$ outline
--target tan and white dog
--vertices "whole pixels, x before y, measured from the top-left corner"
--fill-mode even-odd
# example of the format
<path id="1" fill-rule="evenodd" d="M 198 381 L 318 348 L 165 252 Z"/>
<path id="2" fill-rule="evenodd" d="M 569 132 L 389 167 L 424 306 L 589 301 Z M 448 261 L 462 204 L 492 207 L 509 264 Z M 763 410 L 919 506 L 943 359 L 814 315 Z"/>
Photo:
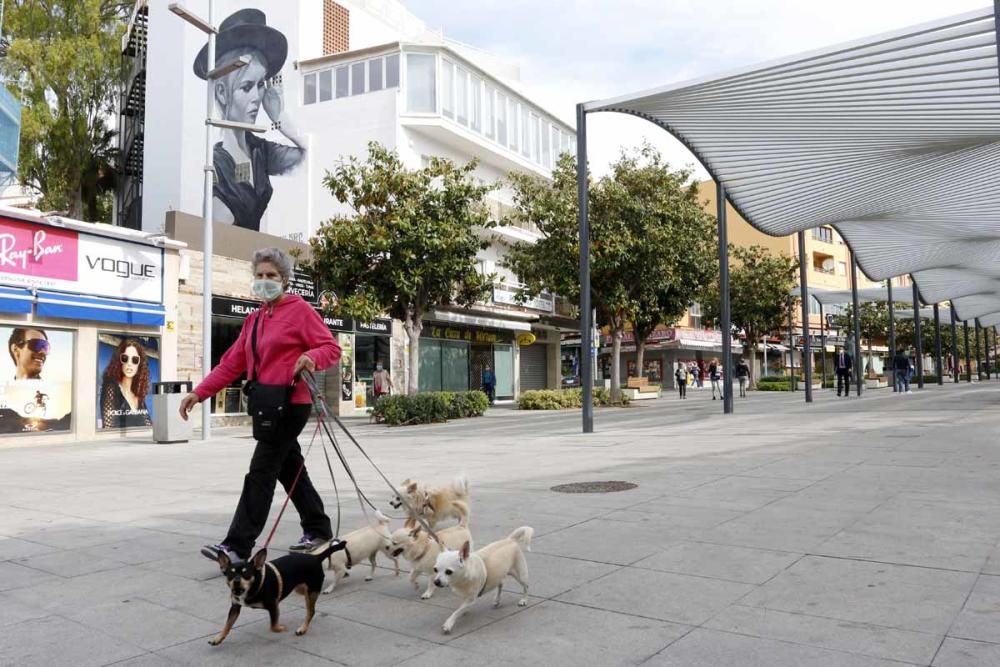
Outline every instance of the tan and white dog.
<path id="1" fill-rule="evenodd" d="M 435 565 L 438 555 L 448 548 L 457 551 L 466 543 L 472 544 L 471 532 L 464 524 L 435 531 L 442 544 L 437 543 L 422 527 L 399 528 L 391 534 L 391 543 L 383 549 L 390 558 L 397 558 L 401 555 L 411 564 L 410 583 L 419 591 L 419 577 L 425 574 L 428 578 L 426 590 L 421 594 L 421 599 L 428 599 L 432 597 L 435 588 L 433 578 Z"/>
<path id="2" fill-rule="evenodd" d="M 437 488 L 427 487 L 409 479 L 403 482 L 390 502 L 391 507 L 395 509 L 406 506 L 411 517 L 414 518 L 414 513 L 425 521 L 433 528 L 442 521 L 450 517 L 456 518 L 460 525 L 468 525 L 469 509 L 469 486 L 465 477 L 461 476 L 453 481 L 451 485 Z"/>
<path id="3" fill-rule="evenodd" d="M 495 588 L 497 592 L 494 607 L 500 606 L 503 580 L 509 574 L 522 586 L 522 597 L 518 602 L 518 606 L 527 606 L 528 572 L 523 550 L 530 550 L 530 541 L 534 531 L 531 527 L 523 526 L 514 530 L 507 538 L 492 543 L 477 551 L 471 552 L 471 544 L 467 541 L 459 551 L 449 550 L 442 552 L 437 558 L 434 569 L 434 584 L 439 587 L 449 587 L 462 598 L 462 603 L 444 623 L 442 629 L 445 634 L 450 633 L 455 623 L 480 596 Z"/>
<path id="4" fill-rule="evenodd" d="M 328 569 L 334 572 L 333 579 L 323 591 L 324 594 L 332 593 L 339 581 L 348 575 L 347 570 L 354 565 L 366 559 L 370 562 L 370 570 L 369 575 L 365 577 L 365 581 L 371 581 L 375 572 L 376 564 L 376 555 L 391 543 L 391 536 L 389 532 L 390 519 L 377 510 L 375 514 L 377 523 L 351 532 L 341 538 L 346 544 L 346 548 L 332 554 L 329 558 Z M 398 559 L 390 555 L 395 567 L 395 575 L 399 576 L 399 568 Z"/>

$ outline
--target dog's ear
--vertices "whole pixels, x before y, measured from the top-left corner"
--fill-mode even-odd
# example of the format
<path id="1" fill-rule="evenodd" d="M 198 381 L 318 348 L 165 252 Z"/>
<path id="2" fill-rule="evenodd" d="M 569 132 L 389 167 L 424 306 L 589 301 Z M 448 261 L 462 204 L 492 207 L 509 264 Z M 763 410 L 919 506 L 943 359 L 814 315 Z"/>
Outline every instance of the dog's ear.
<path id="1" fill-rule="evenodd" d="M 218 563 L 222 572 L 225 572 L 231 564 L 231 560 L 228 555 L 225 551 L 220 551 L 217 560 Z"/>
<path id="2" fill-rule="evenodd" d="M 255 568 L 259 570 L 263 568 L 266 562 L 267 552 L 266 548 L 260 550 L 252 557 L 251 561 Z"/>
<path id="3" fill-rule="evenodd" d="M 465 541 L 462 547 L 460 554 L 461 558 L 463 562 L 469 558 L 471 546 L 469 541 Z"/>
<path id="4" fill-rule="evenodd" d="M 413 493 L 417 491 L 418 486 L 416 482 L 411 482 L 408 480 L 406 484 L 408 494 L 409 493 Z"/>
<path id="5" fill-rule="evenodd" d="M 422 529 L 422 527 L 420 526 L 416 526 L 409 534 L 411 538 L 416 539 L 420 533 Z"/>
<path id="6" fill-rule="evenodd" d="M 404 523 L 404 528 L 413 529 L 417 524 L 415 518 L 409 516 Z"/>

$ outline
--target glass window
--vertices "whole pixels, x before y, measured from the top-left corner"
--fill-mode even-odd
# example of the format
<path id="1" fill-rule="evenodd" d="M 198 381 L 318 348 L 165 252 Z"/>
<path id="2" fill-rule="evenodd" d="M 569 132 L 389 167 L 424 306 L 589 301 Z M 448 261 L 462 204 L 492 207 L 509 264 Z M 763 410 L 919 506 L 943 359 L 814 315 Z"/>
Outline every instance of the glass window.
<path id="1" fill-rule="evenodd" d="M 434 113 L 436 109 L 435 64 L 435 56 L 426 54 L 407 54 L 407 108 L 409 112 Z"/>
<path id="2" fill-rule="evenodd" d="M 494 344 L 493 348 L 494 354 L 494 372 L 496 379 L 496 387 L 495 385 L 496 396 L 502 398 L 512 398 L 514 393 L 513 354 L 512 346 L 508 344 Z"/>
<path id="3" fill-rule="evenodd" d="M 496 100 L 496 139 L 499 144 L 507 146 L 507 97 L 497 91 Z"/>
<path id="4" fill-rule="evenodd" d="M 317 76 L 314 72 L 313 74 L 307 74 L 304 78 L 304 105 L 314 104 L 317 100 Z"/>
<path id="5" fill-rule="evenodd" d="M 469 387 L 469 346 L 466 342 L 450 341 L 441 341 L 442 391 L 467 391 Z"/>
<path id="6" fill-rule="evenodd" d="M 477 132 L 482 132 L 482 80 L 472 75 L 470 88 L 471 104 L 471 120 L 470 125 L 471 129 Z"/>
<path id="7" fill-rule="evenodd" d="M 328 101 L 332 99 L 332 70 L 326 70 L 319 73 L 319 101 Z"/>
<path id="8" fill-rule="evenodd" d="M 551 152 L 550 147 L 551 129 L 549 123 L 541 119 L 541 161 L 543 166 L 547 167 L 551 167 Z"/>
<path id="9" fill-rule="evenodd" d="M 525 105 L 520 105 L 520 122 L 521 136 L 520 140 L 521 152 L 524 157 L 531 157 L 531 142 L 532 134 L 530 118 L 531 114 Z"/>
<path id="10" fill-rule="evenodd" d="M 349 92 L 349 71 L 347 65 L 336 68 L 335 93 L 336 97 L 340 98 L 348 96 Z"/>
<path id="11" fill-rule="evenodd" d="M 847 267 L 845 262 L 838 262 L 838 275 L 845 276 L 847 275 Z"/>
<path id="12" fill-rule="evenodd" d="M 449 118 L 454 118 L 454 64 L 447 60 L 442 60 L 442 75 L 441 90 L 442 100 L 441 107 L 443 115 Z"/>
<path id="13" fill-rule="evenodd" d="M 455 103 L 456 111 L 456 121 L 464 125 L 468 125 L 469 118 L 468 107 L 468 72 L 460 68 L 456 68 L 456 99 Z"/>
<path id="14" fill-rule="evenodd" d="M 508 140 L 508 145 L 511 150 L 517 151 L 519 144 L 519 114 L 517 102 L 512 98 L 508 98 L 508 117 L 509 121 Z"/>
<path id="15" fill-rule="evenodd" d="M 419 348 L 419 359 L 418 390 L 422 392 L 429 391 L 441 391 L 441 341 L 421 338 Z"/>
<path id="16" fill-rule="evenodd" d="M 365 87 L 366 83 L 365 78 L 365 62 L 351 64 L 351 95 L 357 95 L 365 93 Z"/>
<path id="17" fill-rule="evenodd" d="M 539 160 L 539 124 L 540 118 L 533 113 L 532 112 L 529 116 L 530 148 L 530 156 L 533 161 L 538 162 Z"/>
<path id="18" fill-rule="evenodd" d="M 385 88 L 394 88 L 399 86 L 399 54 L 393 54 L 385 57 Z"/>
<path id="19" fill-rule="evenodd" d="M 383 60 L 380 58 L 368 61 L 368 91 L 377 91 L 383 89 Z"/>
<path id="20" fill-rule="evenodd" d="M 487 84 L 484 88 L 485 99 L 484 104 L 483 124 L 486 137 L 491 139 L 494 138 L 495 132 L 494 109 L 495 111 L 495 90 Z"/>

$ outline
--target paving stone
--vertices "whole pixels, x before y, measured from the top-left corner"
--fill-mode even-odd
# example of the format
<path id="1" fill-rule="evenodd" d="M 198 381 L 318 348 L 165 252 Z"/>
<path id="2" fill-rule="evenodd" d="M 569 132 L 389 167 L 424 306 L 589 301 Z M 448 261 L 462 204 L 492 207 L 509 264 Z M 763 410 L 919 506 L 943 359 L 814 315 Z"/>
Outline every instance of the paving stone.
<path id="1" fill-rule="evenodd" d="M 41 618 L 50 615 L 47 611 L 37 606 L 18 600 L 0 592 L 0 628 L 19 623 L 26 620 Z"/>
<path id="2" fill-rule="evenodd" d="M 134 645 L 64 618 L 51 616 L 26 621 L 5 628 L 0 634 L 0 664 L 22 667 L 98 667 L 141 655 L 146 652 Z"/>
<path id="3" fill-rule="evenodd" d="M 633 564 L 632 567 L 721 579 L 752 584 L 762 584 L 782 571 L 801 557 L 799 553 L 695 542 L 681 542 Z"/>
<path id="4" fill-rule="evenodd" d="M 707 578 L 631 568 L 624 568 L 592 583 L 559 596 L 556 600 L 586 605 L 591 607 L 692 625 L 699 625 L 735 601 L 755 589 L 750 585 Z"/>
<path id="5" fill-rule="evenodd" d="M 50 546 L 14 538 L 0 538 L 0 561 L 13 560 L 54 552 L 56 549 Z"/>
<path id="6" fill-rule="evenodd" d="M 1000 662 L 1000 645 L 993 643 L 986 643 L 948 637 L 944 641 L 933 662 L 931 667 L 996 667 Z"/>
<path id="7" fill-rule="evenodd" d="M 62 577 L 71 577 L 119 568 L 123 566 L 123 562 L 102 557 L 90 555 L 82 551 L 72 550 L 51 552 L 41 555 L 18 559 L 12 562 L 21 565 Z"/>
<path id="8" fill-rule="evenodd" d="M 959 611 L 976 578 L 973 574 L 896 565 L 807 556 L 740 602 L 744 605 L 904 629 L 943 636 Z"/>
<path id="9" fill-rule="evenodd" d="M 677 530 L 669 530 L 661 526 L 662 530 L 639 527 L 634 523 L 601 519 L 594 519 L 532 540 L 532 550 L 551 555 L 559 555 L 600 562 L 623 565 L 637 561 L 661 550 L 678 539 Z"/>
<path id="10" fill-rule="evenodd" d="M 157 654 L 174 663 L 194 667 L 246 667 L 250 665 L 294 665 L 298 667 L 329 667 L 333 665 L 343 664 L 332 658 L 319 657 L 299 650 L 298 646 L 308 640 L 308 635 L 304 637 L 295 637 L 293 633 L 272 634 L 270 638 L 264 639 L 249 633 L 233 633 L 219 646 L 211 646 L 206 639 L 195 640 L 159 651 Z"/>
<path id="11" fill-rule="evenodd" d="M 209 636 L 217 632 L 221 626 L 193 616 L 139 599 L 129 599 L 116 602 L 110 602 L 74 613 L 70 610 L 64 613 L 68 618 L 149 651 L 154 651 L 197 638 Z"/>
<path id="12" fill-rule="evenodd" d="M 948 633 L 952 637 L 996 643 L 1000 643 L 1000 577 L 984 575 L 979 577 L 969 597 Z"/>
<path id="13" fill-rule="evenodd" d="M 35 586 L 41 583 L 60 580 L 60 577 L 13 562 L 0 562 L 0 591 L 8 591 Z"/>

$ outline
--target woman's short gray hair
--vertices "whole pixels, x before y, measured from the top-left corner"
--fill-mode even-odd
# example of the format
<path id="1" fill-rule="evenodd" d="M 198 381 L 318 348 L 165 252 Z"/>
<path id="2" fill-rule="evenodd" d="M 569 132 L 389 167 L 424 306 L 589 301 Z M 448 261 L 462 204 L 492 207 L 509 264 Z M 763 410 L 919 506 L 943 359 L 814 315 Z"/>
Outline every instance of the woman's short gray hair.
<path id="1" fill-rule="evenodd" d="M 279 273 L 284 281 L 290 281 L 293 275 L 294 263 L 290 256 L 279 248 L 271 247 L 257 250 L 254 254 L 252 260 L 252 268 L 255 273 L 258 265 L 265 262 L 273 264 L 277 268 Z"/>

